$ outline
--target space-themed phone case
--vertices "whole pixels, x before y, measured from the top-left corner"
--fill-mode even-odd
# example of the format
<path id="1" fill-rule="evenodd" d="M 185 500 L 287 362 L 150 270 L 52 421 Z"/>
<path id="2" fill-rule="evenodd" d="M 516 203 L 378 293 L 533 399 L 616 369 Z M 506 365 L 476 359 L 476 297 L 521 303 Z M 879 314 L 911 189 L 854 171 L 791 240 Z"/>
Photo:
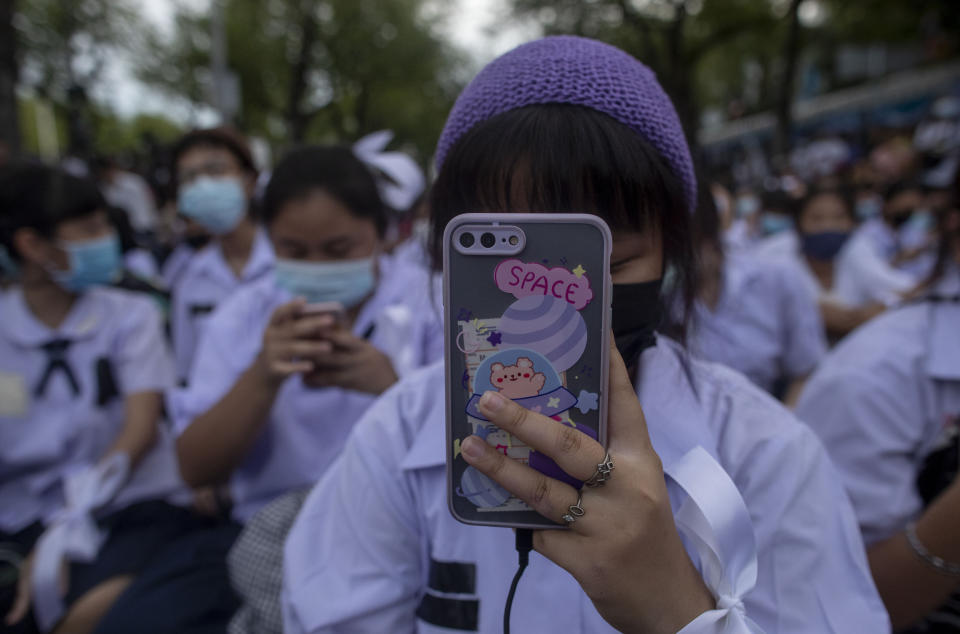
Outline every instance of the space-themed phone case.
<path id="1" fill-rule="evenodd" d="M 494 426 L 476 408 L 484 391 L 496 390 L 520 404 L 606 444 L 606 398 L 610 317 L 609 265 L 612 236 L 603 220 L 591 214 L 465 214 L 455 217 L 446 228 L 443 239 L 447 437 L 448 504 L 453 516 L 463 523 L 531 528 L 559 528 L 464 461 L 459 449 L 463 439 L 476 434 L 505 455 L 575 487 L 581 484 L 562 471 L 551 459 Z"/>

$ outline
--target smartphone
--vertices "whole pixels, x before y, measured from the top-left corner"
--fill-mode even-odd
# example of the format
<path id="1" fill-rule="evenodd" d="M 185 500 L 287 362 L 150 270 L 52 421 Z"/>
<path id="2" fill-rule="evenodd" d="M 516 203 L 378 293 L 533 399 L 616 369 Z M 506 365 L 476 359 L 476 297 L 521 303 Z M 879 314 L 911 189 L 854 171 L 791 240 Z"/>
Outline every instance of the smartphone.
<path id="1" fill-rule="evenodd" d="M 448 508 L 461 523 L 526 528 L 561 528 L 555 522 L 545 518 L 464 461 L 459 449 L 464 438 L 476 434 L 507 456 L 555 478 L 579 486 L 549 458 L 494 426 L 476 408 L 484 391 L 495 390 L 528 408 L 550 417 L 560 425 L 571 426 L 606 445 L 607 385 L 611 292 L 609 266 L 612 238 L 605 221 L 590 214 L 465 214 L 455 217 L 445 229 L 443 241 Z"/>
<path id="2" fill-rule="evenodd" d="M 332 301 L 330 302 L 321 302 L 305 305 L 300 313 L 300 317 L 325 314 L 332 314 L 337 322 L 343 321 L 345 314 L 345 310 L 343 305 L 339 302 Z"/>

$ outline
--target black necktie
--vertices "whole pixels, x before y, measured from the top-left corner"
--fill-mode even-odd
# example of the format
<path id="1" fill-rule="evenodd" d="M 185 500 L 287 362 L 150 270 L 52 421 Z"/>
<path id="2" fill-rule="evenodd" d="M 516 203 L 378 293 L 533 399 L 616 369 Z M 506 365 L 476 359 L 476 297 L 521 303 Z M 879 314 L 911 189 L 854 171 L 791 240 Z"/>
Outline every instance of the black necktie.
<path id="1" fill-rule="evenodd" d="M 42 376 L 34 391 L 35 397 L 42 397 L 45 393 L 48 383 L 55 372 L 59 370 L 63 373 L 70 384 L 74 396 L 80 395 L 80 387 L 72 369 L 66 359 L 66 354 L 72 342 L 65 339 L 56 339 L 43 344 L 41 348 L 47 355 L 48 361 Z"/>

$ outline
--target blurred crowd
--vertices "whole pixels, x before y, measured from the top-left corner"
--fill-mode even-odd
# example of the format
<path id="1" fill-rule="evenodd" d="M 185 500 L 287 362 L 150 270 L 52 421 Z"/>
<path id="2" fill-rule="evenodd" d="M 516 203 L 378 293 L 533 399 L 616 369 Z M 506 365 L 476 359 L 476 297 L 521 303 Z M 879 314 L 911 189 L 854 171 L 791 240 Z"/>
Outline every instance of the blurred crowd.
<path id="1" fill-rule="evenodd" d="M 390 150 L 391 133 L 379 132 L 347 145 L 310 145 L 289 150 L 272 166 L 258 163 L 240 130 L 220 127 L 192 130 L 137 171 L 108 156 L 50 164 L 18 156 L 6 157 L 0 176 L 0 632 L 271 632 L 320 630 L 340 617 L 350 631 L 402 631 L 348 625 L 357 615 L 342 605 L 329 605 L 316 623 L 284 567 L 284 541 L 314 486 L 347 448 L 355 425 L 390 387 L 443 360 L 444 337 L 440 267 L 431 238 L 431 201 L 426 174 L 409 155 Z M 865 145 L 830 133 L 816 135 L 779 160 L 764 156 L 762 170 L 743 162 L 701 166 L 691 236 L 700 284 L 690 287 L 691 273 L 664 262 L 661 295 L 695 287 L 690 319 L 675 296 L 656 331 L 683 343 L 692 358 L 724 365 L 750 380 L 737 390 L 779 400 L 820 437 L 856 514 L 850 567 L 864 570 L 863 539 L 876 585 L 898 630 L 957 631 L 960 612 L 947 607 L 950 627 L 930 625 L 956 582 L 956 541 L 940 556 L 943 536 L 909 526 L 953 481 L 958 465 L 960 319 L 955 321 L 960 279 L 953 251 L 958 230 L 957 183 L 960 154 L 960 97 L 937 98 L 916 128 L 873 135 Z M 903 533 L 924 566 L 924 554 L 939 561 L 942 582 L 917 609 L 881 570 L 872 547 Z M 310 510 L 314 526 L 332 499 L 388 508 L 395 502 L 343 475 Z M 390 576 L 422 575 L 419 584 L 447 583 L 448 593 L 483 594 L 470 582 L 460 587 L 431 552 L 429 570 L 391 569 Z M 327 523 L 345 523 L 353 531 L 420 531 L 427 543 L 438 536 L 417 526 L 376 526 L 331 514 Z M 420 621 L 457 629 L 420 591 L 415 606 Z M 911 310 L 948 305 L 948 315 L 921 327 Z M 384 605 L 404 598 L 373 582 L 356 592 L 383 593 Z M 381 570 L 357 554 L 354 580 Z M 387 468 L 372 460 L 363 467 L 372 474 Z M 290 540 L 285 557 L 300 558 Z M 408 455 L 404 469 L 423 467 Z"/>

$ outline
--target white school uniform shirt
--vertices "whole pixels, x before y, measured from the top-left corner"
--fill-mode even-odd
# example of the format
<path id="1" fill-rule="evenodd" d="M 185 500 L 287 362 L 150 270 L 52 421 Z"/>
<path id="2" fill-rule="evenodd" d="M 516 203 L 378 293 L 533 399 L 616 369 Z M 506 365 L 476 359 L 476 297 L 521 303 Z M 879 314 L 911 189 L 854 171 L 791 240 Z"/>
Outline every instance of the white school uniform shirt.
<path id="1" fill-rule="evenodd" d="M 900 302 L 904 293 L 913 289 L 920 281 L 908 273 L 892 266 L 891 261 L 897 250 L 897 234 L 878 217 L 865 222 L 855 230 L 835 261 L 836 292 L 849 306 L 858 307 L 877 302 L 889 307 Z"/>
<path id="2" fill-rule="evenodd" d="M 315 483 L 339 453 L 351 428 L 376 398 L 373 394 L 336 388 L 315 389 L 305 386 L 299 374 L 288 378 L 277 395 L 262 433 L 241 466 L 234 472 L 230 484 L 234 518 L 243 523 L 267 503 L 286 492 Z M 260 353 L 263 333 L 275 308 L 294 299 L 287 291 L 278 288 L 270 275 L 238 291 L 221 305 L 210 318 L 208 329 L 200 345 L 187 388 L 174 390 L 168 399 L 177 432 L 182 433 L 197 417 L 211 408 L 227 393 Z M 368 335 L 371 343 L 388 355 L 399 377 L 442 356 L 442 328 L 440 316 L 430 303 L 429 276 L 425 270 L 400 263 L 384 255 L 378 262 L 381 276 L 374 294 L 363 306 L 352 328 L 357 336 Z"/>
<path id="3" fill-rule="evenodd" d="M 726 365 L 743 373 L 762 389 L 770 391 L 779 378 L 791 379 L 805 376 L 814 369 L 827 350 L 824 328 L 815 293 L 811 292 L 798 269 L 783 258 L 763 258 L 743 253 L 727 255 L 724 266 L 721 294 L 716 308 L 712 310 L 701 302 L 696 303 L 695 316 L 689 339 L 690 350 L 696 356 Z"/>
<path id="4" fill-rule="evenodd" d="M 163 392 L 174 383 L 173 363 L 164 337 L 159 312 L 148 297 L 115 288 L 96 287 L 79 296 L 63 323 L 53 330 L 36 319 L 27 307 L 21 289 L 17 285 L 0 295 L 0 490 L 0 531 L 15 532 L 37 521 L 48 522 L 64 505 L 63 481 L 67 477 L 100 461 L 120 433 L 124 424 L 124 397 L 141 392 Z M 157 441 L 142 459 L 107 510 L 116 510 L 141 499 L 180 499 L 185 495 L 169 430 L 160 424 Z M 76 379 L 76 393 L 63 369 L 52 370 L 42 395 L 37 394 L 50 359 L 41 346 L 53 340 L 70 341 L 62 357 Z M 100 395 L 114 397 L 99 404 Z"/>
<path id="5" fill-rule="evenodd" d="M 684 490 L 697 490 L 705 520 L 694 532 L 705 539 L 704 524 L 717 528 L 726 546 L 722 564 L 728 576 L 749 578 L 752 562 L 755 581 L 722 587 L 686 540 L 693 561 L 718 599 L 718 609 L 704 613 L 683 629 L 683 633 L 758 631 L 747 619 L 766 632 L 889 632 L 887 615 L 873 585 L 853 513 L 819 441 L 786 410 L 739 375 L 715 364 L 685 358 L 679 346 L 663 338 L 641 356 L 638 390 L 654 446 L 664 464 L 671 501 L 679 524 L 690 507 Z M 491 633 L 500 631 L 505 598 L 517 565 L 513 531 L 507 528 L 467 526 L 454 520 L 447 507 L 444 385 L 446 381 L 441 363 L 423 370 L 386 393 L 355 428 L 339 459 L 312 491 L 286 541 L 283 600 L 285 631 L 291 634 L 341 632 L 449 632 L 453 628 Z M 612 632 L 572 577 L 534 551 L 518 588 L 512 612 L 512 625 L 517 632 Z M 697 469 L 685 472 L 690 455 L 699 456 Z M 707 484 L 708 496 L 689 483 Z M 583 498 L 589 514 L 589 493 Z"/>
<path id="6" fill-rule="evenodd" d="M 955 265 L 933 290 L 934 295 L 955 298 L 951 301 L 919 301 L 888 311 L 848 336 L 833 350 L 807 384 L 797 406 L 797 414 L 823 439 L 854 505 L 866 544 L 873 544 L 899 532 L 924 507 L 916 485 L 917 476 L 927 456 L 936 448 L 945 434 L 956 433 L 960 420 L 960 301 L 960 271 Z"/>
<path id="7" fill-rule="evenodd" d="M 274 252 L 264 229 L 258 227 L 250 254 L 242 274 L 238 279 L 224 258 L 220 245 L 216 242 L 209 244 L 194 255 L 172 290 L 171 331 L 178 380 L 183 381 L 189 377 L 192 362 L 201 340 L 201 334 L 205 324 L 216 307 L 239 288 L 272 272 Z"/>

